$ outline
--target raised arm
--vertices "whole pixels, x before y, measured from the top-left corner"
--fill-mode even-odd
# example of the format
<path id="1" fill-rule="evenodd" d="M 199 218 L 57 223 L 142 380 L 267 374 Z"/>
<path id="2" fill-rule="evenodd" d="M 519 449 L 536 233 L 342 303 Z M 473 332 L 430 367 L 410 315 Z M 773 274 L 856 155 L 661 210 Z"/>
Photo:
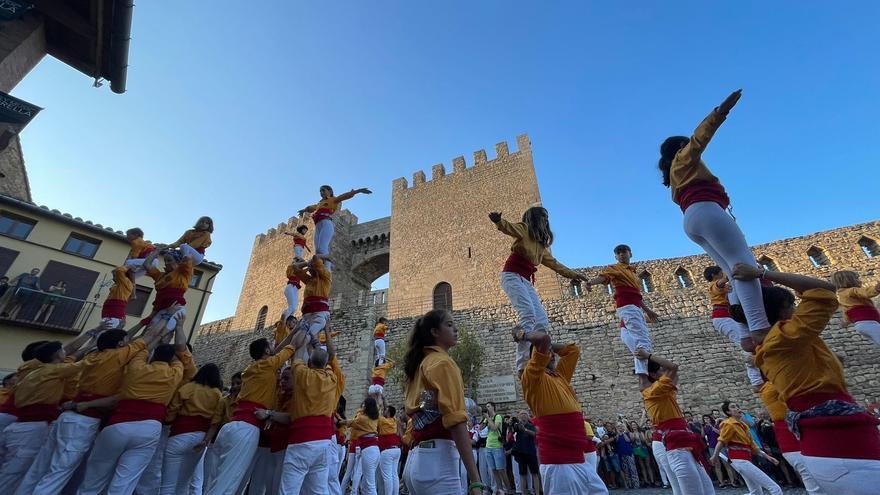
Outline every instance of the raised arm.
<path id="1" fill-rule="evenodd" d="M 728 114 L 741 97 L 742 89 L 733 92 L 698 125 L 689 141 L 678 153 L 676 158 L 683 158 L 683 163 L 691 163 L 698 162 L 714 134 L 725 120 Z"/>
<path id="2" fill-rule="evenodd" d="M 325 326 L 324 330 L 325 336 L 325 344 L 328 354 L 328 362 L 332 360 L 336 355 L 336 350 L 333 339 L 332 333 L 332 329 L 329 319 Z"/>
<path id="3" fill-rule="evenodd" d="M 82 333 L 63 347 L 64 353 L 69 356 L 74 354 L 82 349 L 86 349 L 93 339 L 95 339 L 97 334 L 91 331 L 87 331 Z"/>
<path id="4" fill-rule="evenodd" d="M 565 266 L 553 257 L 549 252 L 545 251 L 542 259 L 541 264 L 549 268 L 563 277 L 576 281 L 589 282 L 584 276 Z"/>
<path id="5" fill-rule="evenodd" d="M 665 371 L 664 373 L 676 386 L 678 382 L 678 364 L 653 353 L 651 353 L 641 348 L 637 348 L 634 354 L 638 359 L 646 359 L 660 365 Z"/>
<path id="6" fill-rule="evenodd" d="M 361 188 L 359 189 L 353 189 L 345 193 L 339 194 L 341 195 L 336 196 L 336 199 L 341 202 L 352 198 L 356 195 L 360 193 L 366 194 L 370 194 L 373 192 L 367 188 Z"/>
<path id="7" fill-rule="evenodd" d="M 762 268 L 741 263 L 734 265 L 733 273 L 733 277 L 739 280 L 750 280 L 762 278 L 766 280 L 786 286 L 800 293 L 813 289 L 823 289 L 836 292 L 836 287 L 829 282 L 820 279 L 797 274 L 774 271 L 770 271 Z"/>
<path id="8" fill-rule="evenodd" d="M 514 224 L 502 218 L 502 212 L 489 212 L 489 218 L 495 225 L 499 231 L 509 236 L 519 239 L 528 233 L 521 230 L 518 224 Z"/>

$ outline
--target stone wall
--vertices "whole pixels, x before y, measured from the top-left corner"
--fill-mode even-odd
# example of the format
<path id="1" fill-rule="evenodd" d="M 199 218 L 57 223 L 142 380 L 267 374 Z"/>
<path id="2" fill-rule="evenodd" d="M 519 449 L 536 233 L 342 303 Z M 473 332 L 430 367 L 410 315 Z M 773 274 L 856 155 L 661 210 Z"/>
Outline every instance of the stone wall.
<path id="1" fill-rule="evenodd" d="M 758 409 L 758 402 L 750 391 L 740 353 L 734 345 L 717 334 L 712 328 L 702 271 L 711 262 L 705 255 L 640 262 L 641 270 L 650 274 L 654 290 L 644 298 L 660 314 L 661 320 L 651 328 L 656 351 L 681 364 L 679 400 L 683 408 L 701 412 L 717 408 L 724 399 L 739 401 L 751 409 Z M 583 349 L 573 384 L 588 414 L 593 417 L 612 418 L 618 413 L 639 417 L 642 408 L 636 380 L 632 374 L 632 358 L 619 339 L 619 329 L 613 303 L 607 293 L 598 289 L 575 298 L 569 291 L 558 292 L 562 297 L 544 299 L 554 337 L 559 341 L 574 341 Z M 756 256 L 783 269 L 825 278 L 835 270 L 850 269 L 860 272 L 865 280 L 876 280 L 880 272 L 880 253 L 876 244 L 880 234 L 880 221 L 867 223 L 755 246 Z M 333 328 L 342 332 L 336 340 L 347 378 L 346 395 L 352 408 L 365 396 L 372 359 L 372 330 L 375 320 L 384 313 L 381 306 L 334 310 Z M 476 332 L 486 352 L 483 376 L 513 374 L 514 347 L 508 332 L 515 321 L 515 314 L 508 304 L 498 304 L 454 310 L 456 324 Z M 880 396 L 880 349 L 850 328 L 841 328 L 841 314 L 839 310 L 823 336 L 832 348 L 843 358 L 850 390 L 858 400 Z M 203 335 L 196 344 L 196 356 L 199 361 L 212 360 L 222 365 L 225 377 L 247 365 L 247 343 L 255 337 L 252 332 L 223 335 Z M 415 316 L 392 319 L 388 336 L 389 348 L 405 337 L 415 322 Z M 392 404 L 402 403 L 401 385 L 392 379 L 385 389 Z M 820 248 L 827 265 L 814 266 L 807 253 L 815 255 Z M 693 282 L 691 287 L 682 287 L 678 275 L 688 274 Z M 522 407 L 520 402 L 501 405 L 506 411 Z M 585 274 L 594 275 L 601 267 L 581 268 Z M 865 252 L 873 249 L 876 255 L 872 258 Z M 491 273 L 496 284 L 497 273 Z"/>

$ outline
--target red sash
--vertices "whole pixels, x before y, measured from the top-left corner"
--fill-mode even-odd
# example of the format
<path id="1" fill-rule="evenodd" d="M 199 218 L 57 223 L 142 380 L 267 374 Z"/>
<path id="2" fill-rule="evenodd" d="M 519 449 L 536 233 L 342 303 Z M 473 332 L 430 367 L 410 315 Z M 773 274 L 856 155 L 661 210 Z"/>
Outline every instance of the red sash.
<path id="1" fill-rule="evenodd" d="M 392 448 L 399 448 L 401 444 L 401 439 L 398 435 L 394 434 L 388 434 L 386 435 L 380 435 L 378 438 L 378 444 L 380 451 Z"/>
<path id="2" fill-rule="evenodd" d="M 270 452 L 279 452 L 287 448 L 290 430 L 290 426 L 277 423 L 273 423 L 270 429 L 268 430 L 269 434 L 269 444 Z"/>
<path id="3" fill-rule="evenodd" d="M 317 296 L 309 296 L 304 298 L 304 300 L 301 311 L 303 315 L 311 313 L 330 311 L 327 297 Z"/>
<path id="4" fill-rule="evenodd" d="M 385 378 L 381 377 L 372 377 L 372 384 L 375 385 L 380 385 L 384 386 L 385 384 Z"/>
<path id="5" fill-rule="evenodd" d="M 730 318 L 731 316 L 729 310 L 729 305 L 715 305 L 714 304 L 711 319 L 720 318 Z"/>
<path id="6" fill-rule="evenodd" d="M 652 441 L 655 441 L 662 442 L 662 434 L 658 431 L 655 428 L 652 433 Z"/>
<path id="7" fill-rule="evenodd" d="M 702 181 L 691 184 L 680 190 L 677 199 L 683 213 L 691 205 L 698 202 L 715 202 L 723 209 L 728 209 L 730 200 L 723 186 L 718 182 L 710 182 Z"/>
<path id="8" fill-rule="evenodd" d="M 263 405 L 258 403 L 247 401 L 243 401 L 239 400 L 236 405 L 231 421 L 243 421 L 262 429 L 264 422 L 257 419 L 254 413 L 257 409 L 268 409 Z"/>
<path id="9" fill-rule="evenodd" d="M 313 223 L 317 223 L 321 221 L 326 220 L 331 218 L 334 212 L 327 208 L 318 208 L 312 215 Z"/>
<path id="10" fill-rule="evenodd" d="M 211 425 L 211 418 L 209 417 L 185 415 L 178 415 L 172 424 L 170 430 L 170 436 L 174 436 L 179 434 L 195 432 L 207 432 Z"/>
<path id="11" fill-rule="evenodd" d="M 442 425 L 442 418 L 438 418 L 426 427 L 420 430 L 413 429 L 412 433 L 413 443 L 417 444 L 423 441 L 438 439 L 452 439 L 451 433 Z"/>
<path id="12" fill-rule="evenodd" d="M 154 420 L 163 423 L 166 416 L 167 410 L 166 405 L 145 400 L 130 400 L 120 400 L 117 404 L 116 408 L 107 422 L 107 426 L 119 423 L 149 420 Z"/>
<path id="13" fill-rule="evenodd" d="M 667 450 L 683 449 L 689 449 L 697 462 L 702 464 L 708 468 L 706 461 L 702 454 L 706 446 L 701 436 L 688 429 L 688 424 L 684 418 L 674 418 L 657 424 L 655 428 L 660 431 L 661 438 L 664 445 Z"/>
<path id="14" fill-rule="evenodd" d="M 385 332 L 384 330 L 378 331 L 380 330 L 376 330 L 375 332 L 374 330 L 374 339 L 383 339 L 383 341 L 385 336 Z"/>
<path id="15" fill-rule="evenodd" d="M 344 432 L 337 430 L 335 434 L 336 443 L 339 445 L 345 445 L 345 441 L 346 441 L 345 437 Z"/>
<path id="16" fill-rule="evenodd" d="M 106 299 L 102 305 L 101 318 L 115 318 L 124 319 L 126 316 L 125 308 L 126 310 L 127 301 L 119 299 Z"/>
<path id="17" fill-rule="evenodd" d="M 143 259 L 156 250 L 155 246 L 150 245 L 142 249 L 138 254 L 137 259 Z"/>
<path id="18" fill-rule="evenodd" d="M 838 458 L 880 460 L 880 433 L 877 429 L 880 420 L 866 413 L 856 415 L 804 418 L 799 421 L 801 453 L 808 456 Z M 829 400 L 839 400 L 856 404 L 855 400 L 846 392 L 826 393 L 817 392 L 791 397 L 786 401 L 789 409 L 796 412 L 802 412 Z"/>
<path id="19" fill-rule="evenodd" d="M 335 430 L 331 416 L 306 416 L 294 420 L 289 428 L 288 444 L 296 444 L 320 440 L 327 440 L 334 435 Z"/>
<path id="20" fill-rule="evenodd" d="M 642 305 L 642 296 L 641 291 L 637 288 L 621 285 L 614 286 L 614 293 L 613 297 L 617 308 L 632 304 L 641 307 Z"/>
<path id="21" fill-rule="evenodd" d="M 741 443 L 733 442 L 729 442 L 727 446 L 728 446 L 728 452 L 727 456 L 732 460 L 743 460 L 751 462 L 752 460 L 752 450 L 750 446 Z"/>
<path id="22" fill-rule="evenodd" d="M 294 245 L 303 246 L 301 247 L 306 247 L 306 239 L 304 238 L 296 238 L 295 236 L 294 241 Z"/>
<path id="23" fill-rule="evenodd" d="M 880 312 L 874 305 L 858 305 L 860 306 L 855 306 L 845 311 L 845 313 L 849 321 L 854 323 L 860 321 L 876 321 L 880 322 Z"/>
<path id="24" fill-rule="evenodd" d="M 775 433 L 776 439 L 782 453 L 794 452 L 798 452 L 801 450 L 800 443 L 788 428 L 787 424 L 785 420 L 775 420 L 773 423 L 773 428 Z"/>
<path id="25" fill-rule="evenodd" d="M 588 441 L 584 451 L 584 453 L 588 453 L 595 452 L 597 451 L 596 445 L 592 440 L 588 438 Z"/>
<path id="26" fill-rule="evenodd" d="M 582 412 L 572 412 L 538 417 L 533 420 L 538 429 L 537 438 L 538 455 L 542 464 L 580 464 L 584 462 L 583 454 L 588 448 L 588 444 L 592 443 L 586 436 L 583 424 L 584 420 Z"/>
<path id="27" fill-rule="evenodd" d="M 109 415 L 109 411 L 94 408 L 90 408 L 79 412 L 79 414 L 97 419 L 101 419 L 103 421 Z M 81 390 L 74 398 L 74 402 L 86 402 L 107 397 L 107 395 L 92 394 Z"/>
<path id="28" fill-rule="evenodd" d="M 21 423 L 28 422 L 50 422 L 55 421 L 60 413 L 57 404 L 36 404 L 32 405 L 26 406 L 17 409 L 17 422 Z"/>
<path id="29" fill-rule="evenodd" d="M 198 247 L 200 248 L 195 248 L 196 251 L 202 255 L 204 255 L 206 251 L 206 248 L 204 247 Z"/>
<path id="30" fill-rule="evenodd" d="M 515 252 L 511 252 L 504 265 L 503 272 L 515 273 L 534 284 L 537 267 L 525 257 Z"/>
<path id="31" fill-rule="evenodd" d="M 14 393 L 10 393 L 6 401 L 0 407 L 0 413 L 11 414 L 9 415 L 17 416 L 18 413 L 15 404 Z"/>
<path id="32" fill-rule="evenodd" d="M 169 308 L 175 304 L 185 305 L 186 303 L 184 296 L 186 289 L 165 288 L 163 289 L 157 289 L 156 296 L 153 302 L 153 307 L 154 311 L 158 311 Z M 150 316 L 141 321 L 145 325 L 149 325 L 153 319 Z"/>
<path id="33" fill-rule="evenodd" d="M 288 284 L 293 285 L 297 288 L 301 288 L 301 280 L 296 276 L 288 276 Z"/>

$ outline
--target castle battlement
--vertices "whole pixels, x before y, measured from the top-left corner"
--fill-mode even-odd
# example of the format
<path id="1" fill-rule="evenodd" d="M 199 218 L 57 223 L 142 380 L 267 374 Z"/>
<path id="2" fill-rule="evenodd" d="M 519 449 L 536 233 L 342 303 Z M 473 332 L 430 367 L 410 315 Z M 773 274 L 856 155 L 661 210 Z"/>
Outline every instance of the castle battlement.
<path id="1" fill-rule="evenodd" d="M 505 161 L 507 158 L 531 151 L 531 145 L 527 134 L 517 135 L 517 151 L 511 153 L 507 142 L 503 141 L 495 144 L 496 158 L 488 161 L 485 149 L 481 149 L 473 152 L 473 165 L 471 169 Z M 440 163 L 431 166 L 431 179 L 427 181 L 425 172 L 421 170 L 414 172 L 412 178 L 412 186 L 410 186 L 406 178 L 402 177 L 392 181 L 392 191 L 396 191 L 416 188 L 425 184 L 432 183 L 442 179 L 448 175 L 444 164 Z M 453 158 L 451 174 L 459 173 L 469 170 L 464 156 Z"/>
<path id="2" fill-rule="evenodd" d="M 260 245 L 278 238 L 288 232 L 292 233 L 299 224 L 299 216 L 294 216 L 289 218 L 287 222 L 281 222 L 275 227 L 269 229 L 264 233 L 258 234 L 255 238 L 255 245 Z M 341 209 L 334 214 L 334 223 L 344 223 L 352 225 L 357 224 L 359 218 L 346 209 Z M 305 223 L 311 231 L 313 227 L 311 220 L 307 219 Z"/>

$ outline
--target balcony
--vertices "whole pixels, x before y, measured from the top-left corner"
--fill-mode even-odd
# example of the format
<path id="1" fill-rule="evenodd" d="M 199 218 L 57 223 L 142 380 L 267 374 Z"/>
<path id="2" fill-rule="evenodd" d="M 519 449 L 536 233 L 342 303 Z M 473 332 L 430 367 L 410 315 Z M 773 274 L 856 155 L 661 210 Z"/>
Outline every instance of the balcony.
<path id="1" fill-rule="evenodd" d="M 4 323 L 68 334 L 79 334 L 84 328 L 95 307 L 95 302 L 54 294 L 39 290 L 24 288 L 9 287 L 6 294 L 0 299 L 0 323 Z"/>

